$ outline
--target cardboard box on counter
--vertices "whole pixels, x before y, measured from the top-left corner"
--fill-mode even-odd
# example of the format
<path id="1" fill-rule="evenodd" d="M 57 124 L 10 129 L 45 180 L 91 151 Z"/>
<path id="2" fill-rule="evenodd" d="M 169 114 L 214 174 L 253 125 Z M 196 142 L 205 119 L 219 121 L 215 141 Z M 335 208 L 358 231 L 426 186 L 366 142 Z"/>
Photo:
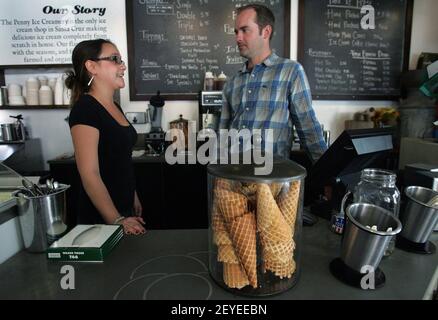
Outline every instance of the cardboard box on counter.
<path id="1" fill-rule="evenodd" d="M 49 260 L 77 262 L 103 262 L 106 257 L 118 243 L 123 236 L 123 227 L 120 225 L 78 225 L 60 239 L 52 244 L 46 251 L 47 257 Z"/>

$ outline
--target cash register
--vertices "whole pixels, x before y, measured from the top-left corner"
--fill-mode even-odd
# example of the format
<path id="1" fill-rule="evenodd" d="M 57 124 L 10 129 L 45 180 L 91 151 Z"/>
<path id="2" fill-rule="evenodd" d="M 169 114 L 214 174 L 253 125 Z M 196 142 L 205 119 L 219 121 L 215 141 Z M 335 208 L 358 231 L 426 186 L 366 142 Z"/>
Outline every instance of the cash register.
<path id="1" fill-rule="evenodd" d="M 310 206 L 312 214 L 319 216 L 326 219 L 330 219 L 333 211 L 339 212 L 342 199 L 348 189 L 349 190 L 359 183 L 361 171 L 366 168 L 386 168 L 387 161 L 393 148 L 393 133 L 391 129 L 382 128 L 376 128 L 372 129 L 363 129 L 345 130 L 310 169 L 306 182 L 306 193 L 305 204 Z"/>

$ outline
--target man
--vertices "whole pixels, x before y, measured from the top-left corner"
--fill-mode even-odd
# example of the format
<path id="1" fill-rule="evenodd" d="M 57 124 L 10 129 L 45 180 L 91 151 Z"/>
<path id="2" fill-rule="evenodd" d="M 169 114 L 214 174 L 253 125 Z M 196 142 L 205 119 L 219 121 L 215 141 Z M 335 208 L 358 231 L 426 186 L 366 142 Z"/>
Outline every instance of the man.
<path id="1" fill-rule="evenodd" d="M 274 32 L 275 17 L 266 6 L 251 4 L 238 9 L 235 25 L 236 40 L 241 56 L 247 59 L 242 70 L 228 81 L 224 89 L 224 103 L 221 114 L 220 129 L 262 129 L 273 129 L 273 154 L 289 159 L 292 142 L 292 126 L 295 125 L 300 141 L 311 158 L 314 162 L 323 154 L 327 147 L 324 141 L 321 126 L 316 118 L 312 105 L 311 94 L 305 73 L 301 65 L 297 62 L 281 58 L 271 51 L 270 42 Z"/>

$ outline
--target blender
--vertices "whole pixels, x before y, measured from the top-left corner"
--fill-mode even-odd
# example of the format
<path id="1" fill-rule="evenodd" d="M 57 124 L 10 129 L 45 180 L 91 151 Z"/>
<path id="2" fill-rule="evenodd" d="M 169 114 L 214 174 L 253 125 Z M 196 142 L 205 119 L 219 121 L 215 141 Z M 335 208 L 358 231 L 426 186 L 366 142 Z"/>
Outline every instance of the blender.
<path id="1" fill-rule="evenodd" d="M 162 113 L 165 102 L 161 95 L 159 90 L 156 95 L 151 97 L 150 102 L 146 109 L 146 119 L 149 124 L 151 128 L 149 132 L 145 134 L 145 144 L 149 152 L 153 155 L 161 155 L 165 150 L 166 144 L 165 137 L 165 133 L 161 127 L 162 117 Z"/>

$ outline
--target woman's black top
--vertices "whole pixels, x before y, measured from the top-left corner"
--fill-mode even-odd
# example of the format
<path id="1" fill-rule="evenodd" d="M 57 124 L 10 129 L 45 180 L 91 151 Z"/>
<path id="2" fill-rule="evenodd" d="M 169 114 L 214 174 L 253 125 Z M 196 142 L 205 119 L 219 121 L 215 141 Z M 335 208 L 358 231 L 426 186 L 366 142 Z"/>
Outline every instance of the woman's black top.
<path id="1" fill-rule="evenodd" d="M 137 133 L 131 124 L 127 126 L 120 125 L 102 105 L 92 95 L 82 95 L 74 105 L 70 113 L 69 120 L 70 129 L 76 125 L 86 125 L 96 128 L 99 132 L 98 152 L 99 168 L 101 177 L 117 210 L 124 215 L 128 215 L 132 214 L 134 201 L 135 183 L 135 179 L 132 161 L 132 151 L 137 139 Z M 77 208 L 77 223 L 82 224 L 96 224 L 105 223 L 102 217 L 89 198 L 81 183 Z M 121 108 L 117 105 L 122 112 Z"/>

